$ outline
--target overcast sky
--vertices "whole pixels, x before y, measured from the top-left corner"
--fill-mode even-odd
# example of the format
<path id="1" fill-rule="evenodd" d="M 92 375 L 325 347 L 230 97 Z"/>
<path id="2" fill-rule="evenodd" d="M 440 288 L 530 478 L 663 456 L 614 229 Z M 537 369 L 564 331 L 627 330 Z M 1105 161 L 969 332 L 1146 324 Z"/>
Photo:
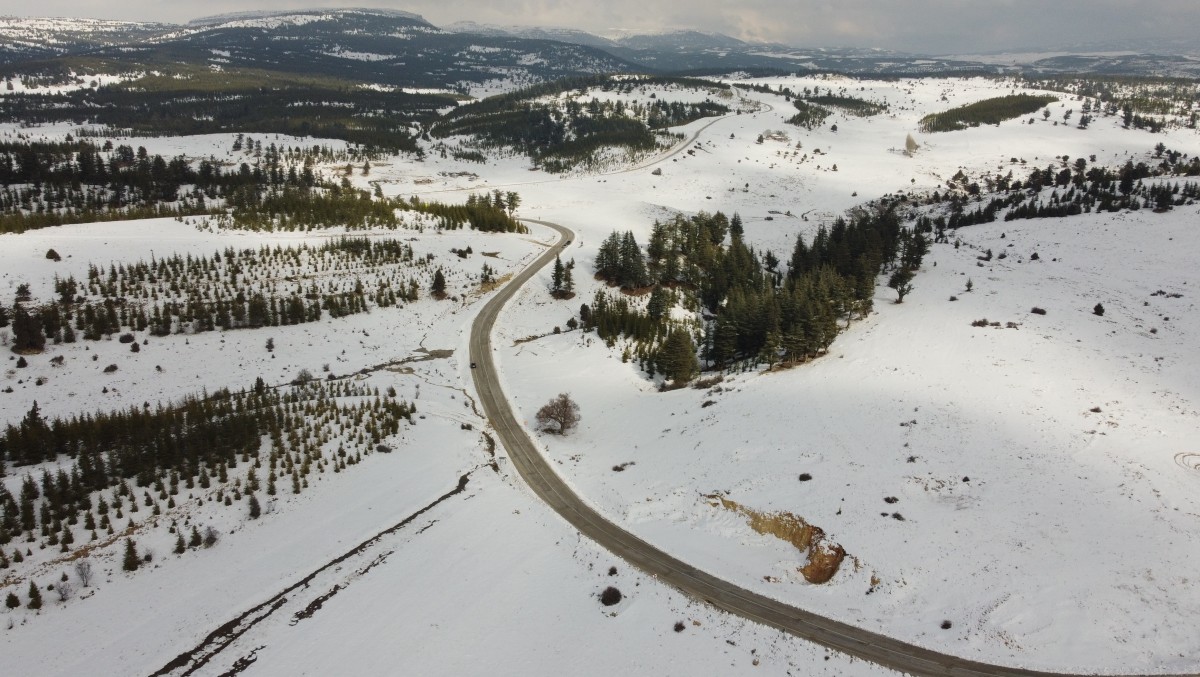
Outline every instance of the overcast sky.
<path id="1" fill-rule="evenodd" d="M 45 0 L 17 5 L 15 0 L 0 2 L 0 13 L 33 16 L 69 16 L 174 22 L 183 22 L 201 16 L 256 9 L 273 10 L 313 7 L 382 7 L 419 13 L 437 26 L 465 20 L 504 25 L 571 27 L 602 34 L 617 29 L 688 28 L 725 33 L 742 39 L 778 42 L 799 46 L 877 47 L 925 53 L 973 52 L 1037 47 L 1048 48 L 1118 40 L 1187 39 L 1200 52 L 1200 0 L 309 0 L 209 0 L 199 3 L 188 0 Z"/>

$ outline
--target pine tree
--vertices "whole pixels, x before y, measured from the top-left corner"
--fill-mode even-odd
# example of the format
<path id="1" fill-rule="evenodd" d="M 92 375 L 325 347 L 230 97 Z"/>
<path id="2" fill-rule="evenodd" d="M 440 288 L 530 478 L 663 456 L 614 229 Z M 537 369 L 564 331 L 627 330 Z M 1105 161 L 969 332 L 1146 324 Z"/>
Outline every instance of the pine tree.
<path id="1" fill-rule="evenodd" d="M 16 594 L 12 592 L 9 592 L 6 598 L 6 607 L 9 609 L 14 609 L 20 607 L 20 601 Z"/>
<path id="2" fill-rule="evenodd" d="M 135 543 L 131 538 L 126 538 L 125 551 L 123 559 L 123 570 L 132 572 L 138 569 L 141 562 L 137 552 Z"/>
<path id="3" fill-rule="evenodd" d="M 431 288 L 431 292 L 434 297 L 438 299 L 443 299 L 446 295 L 446 281 L 441 268 L 439 268 L 435 273 Z"/>
<path id="4" fill-rule="evenodd" d="M 261 513 L 261 507 L 257 498 L 252 494 L 249 495 L 249 515 L 251 519 L 257 519 Z"/>
<path id="5" fill-rule="evenodd" d="M 43 331 L 42 322 L 39 312 L 30 313 L 23 304 L 16 303 L 12 320 L 13 338 L 13 351 L 21 353 L 41 353 L 45 346 L 46 337 Z"/>
<path id="6" fill-rule="evenodd" d="M 619 279 L 621 259 L 621 241 L 618 232 L 614 231 L 601 244 L 595 260 L 596 274 L 601 278 L 611 282 L 617 282 Z"/>
<path id="7" fill-rule="evenodd" d="M 619 264 L 618 281 L 622 288 L 638 288 L 647 286 L 650 282 L 644 258 L 632 232 L 628 230 L 622 237 L 619 250 Z"/>
<path id="8" fill-rule="evenodd" d="M 681 385 L 688 382 L 696 376 L 699 370 L 699 365 L 696 356 L 696 349 L 689 332 L 680 328 L 674 328 L 668 335 L 666 340 L 660 350 L 656 361 L 659 369 L 665 377 L 676 385 Z"/>
<path id="9" fill-rule="evenodd" d="M 191 533 L 188 545 L 191 547 L 198 547 L 203 544 L 203 540 L 200 533 L 195 525 L 194 525 Z"/>
<path id="10" fill-rule="evenodd" d="M 176 554 L 182 554 L 186 549 L 186 545 L 183 538 L 181 531 L 178 531 L 176 540 L 173 552 Z"/>
<path id="11" fill-rule="evenodd" d="M 39 589 L 33 581 L 30 581 L 28 594 L 29 600 L 26 608 L 33 610 L 39 610 L 42 606 L 42 598 Z"/>
<path id="12" fill-rule="evenodd" d="M 560 257 L 556 255 L 554 267 L 552 275 L 552 294 L 557 298 L 562 296 L 565 272 L 563 264 Z"/>
<path id="13" fill-rule="evenodd" d="M 896 291 L 898 295 L 897 303 L 903 303 L 904 297 L 913 290 L 912 281 L 915 275 L 912 269 L 902 267 L 895 270 L 889 279 L 888 286 Z"/>

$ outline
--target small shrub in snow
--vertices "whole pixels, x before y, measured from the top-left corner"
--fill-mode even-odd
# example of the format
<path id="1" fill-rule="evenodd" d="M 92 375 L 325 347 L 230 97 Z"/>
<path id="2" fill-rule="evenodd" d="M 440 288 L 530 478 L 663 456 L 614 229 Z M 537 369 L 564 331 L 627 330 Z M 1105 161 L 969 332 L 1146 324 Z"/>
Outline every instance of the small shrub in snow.
<path id="1" fill-rule="evenodd" d="M 119 342 L 123 344 L 133 343 L 136 339 L 132 333 L 124 333 L 119 336 Z"/>
<path id="2" fill-rule="evenodd" d="M 674 632 L 678 633 L 682 632 L 685 628 L 685 624 L 681 621 L 677 621 L 674 626 Z"/>
<path id="3" fill-rule="evenodd" d="M 798 479 L 802 482 L 806 482 L 812 480 L 812 475 L 806 472 L 800 474 Z"/>
<path id="4" fill-rule="evenodd" d="M 1104 316 L 1105 310 L 1101 303 L 1097 303 L 1093 308 L 1093 314 L 1097 316 Z"/>
<path id="5" fill-rule="evenodd" d="M 52 248 L 47 250 L 45 257 L 46 259 L 56 261 L 61 261 L 61 256 Z"/>
<path id="6" fill-rule="evenodd" d="M 103 373 L 112 373 L 118 371 L 118 366 L 115 364 L 110 364 L 104 368 Z"/>
<path id="7" fill-rule="evenodd" d="M 1033 307 L 1030 312 L 1034 314 L 1042 315 L 1046 315 L 1047 313 L 1045 309 L 1038 307 Z"/>
<path id="8" fill-rule="evenodd" d="M 946 629 L 950 629 L 952 626 L 952 622 L 949 620 L 943 620 L 940 627 L 945 630 Z"/>
<path id="9" fill-rule="evenodd" d="M 609 576 L 615 576 L 617 573 L 617 568 L 614 566 L 610 566 L 608 573 Z"/>
<path id="10" fill-rule="evenodd" d="M 618 604 L 622 599 L 623 595 L 616 587 L 609 586 L 601 593 L 600 600 L 604 606 L 612 606 Z"/>
<path id="11" fill-rule="evenodd" d="M 989 321 L 985 318 L 971 322 L 971 327 L 986 327 L 989 325 Z"/>

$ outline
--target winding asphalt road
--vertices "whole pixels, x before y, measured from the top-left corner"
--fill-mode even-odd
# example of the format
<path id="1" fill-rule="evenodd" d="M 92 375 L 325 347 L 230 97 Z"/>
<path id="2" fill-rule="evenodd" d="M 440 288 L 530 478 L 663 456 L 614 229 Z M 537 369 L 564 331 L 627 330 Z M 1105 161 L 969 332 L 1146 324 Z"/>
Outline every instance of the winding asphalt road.
<path id="1" fill-rule="evenodd" d="M 668 554 L 604 518 L 581 499 L 555 472 L 514 414 L 506 398 L 492 356 L 491 332 L 501 309 L 538 270 L 553 260 L 562 242 L 575 238 L 571 230 L 545 221 L 531 221 L 558 231 L 563 238 L 528 266 L 486 304 L 472 325 L 469 341 L 470 360 L 478 366 L 472 372 L 482 407 L 518 472 L 536 494 L 580 532 L 644 572 L 690 595 L 728 612 L 900 672 L 933 677 L 1044 677 L 1070 674 L 1046 672 L 981 663 L 913 645 L 800 609 L 745 589 L 703 571 Z"/>

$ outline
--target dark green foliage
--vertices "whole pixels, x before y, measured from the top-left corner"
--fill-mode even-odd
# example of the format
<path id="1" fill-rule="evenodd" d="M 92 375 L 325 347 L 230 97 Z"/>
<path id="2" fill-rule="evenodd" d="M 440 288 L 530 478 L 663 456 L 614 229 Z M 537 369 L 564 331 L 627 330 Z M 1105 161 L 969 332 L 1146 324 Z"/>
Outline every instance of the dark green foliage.
<path id="1" fill-rule="evenodd" d="M 868 117 L 882 113 L 887 112 L 888 108 L 887 104 L 870 101 L 851 96 L 830 94 L 805 97 L 805 101 L 811 104 L 828 107 L 833 107 L 841 109 L 852 115 L 859 117 Z"/>
<path id="2" fill-rule="evenodd" d="M 7 609 L 14 609 L 20 607 L 20 601 L 16 594 L 10 591 L 7 595 L 5 603 Z"/>
<path id="3" fill-rule="evenodd" d="M 799 112 L 787 120 L 788 123 L 795 125 L 811 130 L 822 125 L 826 118 L 827 118 L 833 113 L 825 107 L 797 99 L 792 103 Z"/>
<path id="4" fill-rule="evenodd" d="M 13 339 L 13 351 L 20 353 L 39 353 L 45 348 L 46 336 L 43 329 L 40 310 L 34 309 L 28 309 L 25 304 L 17 303 L 14 308 L 12 323 Z"/>
<path id="5" fill-rule="evenodd" d="M 30 581 L 28 591 L 29 600 L 27 606 L 28 609 L 37 610 L 41 608 L 43 603 L 41 594 L 36 584 L 32 581 Z"/>
<path id="6" fill-rule="evenodd" d="M 260 517 L 261 513 L 261 507 L 256 495 L 250 494 L 248 499 L 249 511 L 249 517 L 252 519 L 256 519 Z"/>
<path id="7" fill-rule="evenodd" d="M 1023 93 L 987 99 L 943 112 L 930 114 L 921 119 L 919 127 L 922 132 L 928 133 L 954 131 L 984 124 L 995 124 L 1032 113 L 1051 103 L 1058 101 L 1057 97 L 1046 95 L 1032 95 Z"/>
<path id="8" fill-rule="evenodd" d="M 663 78 L 617 79 L 607 76 L 574 78 L 538 85 L 464 106 L 450 112 L 433 126 L 432 135 L 439 138 L 470 134 L 482 148 L 509 148 L 529 156 L 535 164 L 550 172 L 565 171 L 578 164 L 592 162 L 598 151 L 618 146 L 633 151 L 649 151 L 659 145 L 653 130 L 684 124 L 700 118 L 727 113 L 729 108 L 713 102 L 685 103 L 657 100 L 648 106 L 592 99 L 587 103 L 571 98 L 560 104 L 549 104 L 537 100 L 573 90 L 585 91 L 592 87 L 622 91 L 649 85 L 669 84 L 713 90 L 729 87 L 707 81 Z"/>
<path id="9" fill-rule="evenodd" d="M 435 272 L 431 285 L 431 292 L 434 298 L 441 299 L 446 297 L 446 280 L 440 267 Z"/>
<path id="10" fill-rule="evenodd" d="M 562 299 L 568 299 L 574 297 L 574 284 L 573 275 L 574 261 L 567 265 L 563 264 L 560 257 L 556 256 L 555 265 L 552 274 L 552 284 L 551 293 L 555 298 Z"/>
<path id="11" fill-rule="evenodd" d="M 982 190 L 977 183 L 968 183 L 965 178 L 950 181 L 956 189 L 966 188 L 966 192 L 948 192 L 945 197 L 935 194 L 934 201 L 948 203 L 947 214 L 931 219 L 925 216 L 918 218 L 916 229 L 923 232 L 934 231 L 945 238 L 945 230 L 994 221 L 1003 216 L 1004 220 L 1062 217 L 1102 211 L 1113 212 L 1147 206 L 1160 213 L 1200 198 L 1200 184 L 1193 182 L 1144 181 L 1151 178 L 1166 176 L 1200 176 L 1200 157 L 1184 162 L 1168 150 L 1157 167 L 1130 161 L 1115 169 L 1093 165 L 1089 167 L 1086 161 L 1032 168 L 1024 181 L 1014 179 L 1011 171 L 1003 176 L 987 176 L 982 179 L 994 196 L 986 203 L 977 202 L 973 196 Z"/>
<path id="12" fill-rule="evenodd" d="M 1103 305 L 1098 302 L 1093 308 L 1093 314 L 1097 316 L 1103 316 L 1105 312 Z"/>
<path id="13" fill-rule="evenodd" d="M 896 291 L 898 296 L 897 303 L 903 303 L 904 297 L 913 290 L 912 280 L 915 276 L 914 270 L 907 267 L 903 267 L 895 269 L 888 281 L 888 286 Z"/>
<path id="14" fill-rule="evenodd" d="M 187 398 L 177 406 L 150 408 L 133 406 L 130 410 L 45 421 L 34 407 L 19 426 L 10 425 L 0 441 L 10 464 L 32 463 L 66 456 L 74 461 L 55 473 L 43 472 L 40 484 L 28 475 L 22 481 L 19 502 L 6 491 L 0 491 L 0 535 L 10 540 L 23 532 L 34 536 L 40 523 L 47 545 L 70 544 L 72 537 L 65 524 L 75 524 L 83 511 L 85 528 L 98 526 L 91 516 L 92 492 L 112 486 L 117 519 L 123 507 L 135 513 L 140 503 L 127 480 L 135 480 L 139 486 L 159 485 L 164 493 L 169 479 L 171 497 L 177 494 L 181 478 L 190 489 L 195 483 L 228 482 L 227 468 L 258 453 L 265 437 L 272 439 L 272 465 L 283 452 L 285 431 L 304 430 L 312 418 L 307 412 L 320 411 L 332 417 L 326 425 L 354 427 L 368 434 L 358 436 L 357 444 L 369 448 L 387 436 L 399 433 L 401 420 L 411 421 L 412 406 L 352 383 L 318 381 L 303 387 L 251 390 L 236 394 L 220 391 L 202 398 Z M 113 534 L 109 504 L 101 494 L 96 505 L 100 528 Z M 305 449 L 303 461 L 296 450 L 294 479 L 308 474 L 315 460 L 311 449 Z M 366 398 L 361 405 L 339 403 L 334 397 Z M 247 477 L 247 491 L 253 491 L 257 483 L 252 472 Z M 144 492 L 147 507 L 156 503 Z M 289 452 L 286 463 L 294 463 Z"/>
<path id="15" fill-rule="evenodd" d="M 696 355 L 696 348 L 688 331 L 678 327 L 672 329 L 655 356 L 657 370 L 676 385 L 683 385 L 697 376 L 699 372 L 699 362 Z"/>
<path id="16" fill-rule="evenodd" d="M 615 230 L 602 244 L 596 258 L 597 277 L 625 289 L 641 288 L 649 285 L 651 281 L 642 252 L 631 230 L 619 235 Z"/>
<path id="17" fill-rule="evenodd" d="M 135 542 L 130 538 L 125 538 L 125 548 L 122 565 L 123 570 L 131 572 L 137 570 L 141 564 L 141 559 L 138 554 Z"/>
<path id="18" fill-rule="evenodd" d="M 636 356 L 651 375 L 664 370 L 669 379 L 688 377 L 690 366 L 679 361 L 687 330 L 673 327 L 665 310 L 667 287 L 690 294 L 705 314 L 703 356 L 713 368 L 725 369 L 740 361 L 757 362 L 802 361 L 825 352 L 840 329 L 839 320 L 849 321 L 871 311 L 876 276 L 894 263 L 916 271 L 929 245 L 921 233 L 901 227 L 892 209 L 885 209 L 873 214 L 861 213 L 849 222 L 839 219 L 828 229 L 821 227 L 811 244 L 798 236 L 787 277 L 775 269 L 779 260 L 769 253 L 762 257 L 743 242 L 740 232 L 723 214 L 701 214 L 654 225 L 647 251 L 646 265 L 651 284 L 657 285 L 643 311 L 624 297 L 597 292 L 583 322 L 611 345 L 621 335 L 635 341 Z M 598 277 L 619 276 L 623 237 L 615 233 L 603 242 L 597 261 Z"/>
<path id="19" fill-rule="evenodd" d="M 385 151 L 417 152 L 416 143 L 406 128 L 408 123 L 430 117 L 438 109 L 454 102 L 448 96 L 379 91 L 326 80 L 279 77 L 264 72 L 232 71 L 218 74 L 199 71 L 182 80 L 164 72 L 117 85 L 57 94 L 10 96 L 0 100 L 0 121 L 54 122 L 88 120 L 95 124 L 147 135 L 187 135 L 234 131 L 339 139 Z"/>

